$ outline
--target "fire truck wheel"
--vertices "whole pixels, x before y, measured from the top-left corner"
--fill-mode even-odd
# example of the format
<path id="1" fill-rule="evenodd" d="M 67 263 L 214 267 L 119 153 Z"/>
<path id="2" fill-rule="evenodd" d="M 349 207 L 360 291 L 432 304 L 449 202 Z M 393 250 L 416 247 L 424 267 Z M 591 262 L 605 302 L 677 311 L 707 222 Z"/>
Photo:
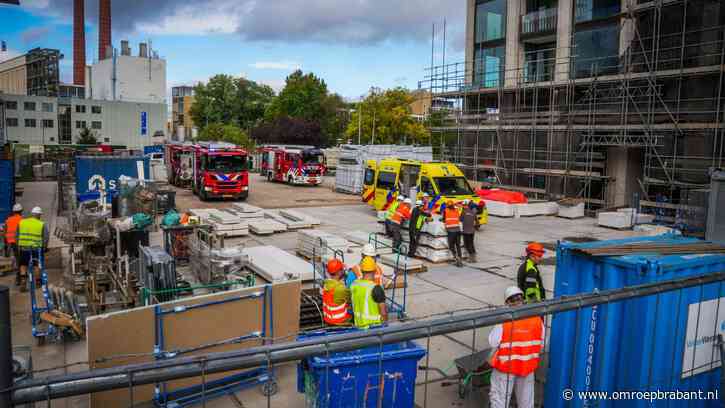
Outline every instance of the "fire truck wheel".
<path id="1" fill-rule="evenodd" d="M 288 176 L 287 182 L 289 183 L 287 184 L 293 184 L 293 180 L 292 176 Z"/>
<path id="2" fill-rule="evenodd" d="M 199 189 L 199 196 L 202 201 L 206 201 L 208 200 L 208 196 L 205 189 L 205 184 L 204 186 L 203 182 Z"/>
<path id="3" fill-rule="evenodd" d="M 268 172 L 267 173 L 267 180 L 270 182 L 274 181 L 273 180 L 272 172 L 270 171 Z"/>

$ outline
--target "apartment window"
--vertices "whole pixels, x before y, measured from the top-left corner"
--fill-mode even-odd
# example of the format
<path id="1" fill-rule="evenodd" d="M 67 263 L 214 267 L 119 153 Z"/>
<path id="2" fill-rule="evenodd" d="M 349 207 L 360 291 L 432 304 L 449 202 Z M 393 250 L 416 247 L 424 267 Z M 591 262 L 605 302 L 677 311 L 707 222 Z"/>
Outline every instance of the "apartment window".
<path id="1" fill-rule="evenodd" d="M 27 111 L 35 111 L 36 109 L 36 103 L 34 102 L 24 102 L 24 110 Z"/>
<path id="2" fill-rule="evenodd" d="M 86 113 L 86 106 L 84 105 L 76 105 L 76 113 Z"/>
<path id="3" fill-rule="evenodd" d="M 6 118 L 6 123 L 7 127 L 18 127 L 18 118 Z"/>
<path id="4" fill-rule="evenodd" d="M 620 12 L 621 0 L 576 0 L 576 8 L 575 19 L 576 23 L 606 18 L 616 15 Z"/>
<path id="5" fill-rule="evenodd" d="M 86 128 L 86 121 L 76 121 L 76 129 L 82 129 Z"/>
<path id="6" fill-rule="evenodd" d="M 17 110 L 17 101 L 7 101 L 6 100 L 5 105 L 6 110 Z"/>
<path id="7" fill-rule="evenodd" d="M 51 114 L 54 110 L 53 104 L 51 103 L 42 103 L 42 111 L 45 112 L 51 112 Z"/>
<path id="8" fill-rule="evenodd" d="M 553 76 L 555 56 L 555 43 L 549 43 L 540 45 L 532 44 L 525 44 L 525 58 L 524 81 L 529 82 L 549 81 L 553 80 Z"/>
<path id="9" fill-rule="evenodd" d="M 490 0 L 488 1 L 478 1 L 476 8 L 475 25 L 476 43 L 501 39 L 505 37 L 506 23 L 506 0 Z"/>
<path id="10" fill-rule="evenodd" d="M 583 78 L 590 77 L 594 75 L 609 75 L 618 73 L 619 31 L 617 23 L 610 25 L 587 30 L 577 31 L 574 35 L 574 48 L 576 51 L 576 56 L 572 61 L 573 66 L 572 75 L 576 78 Z"/>
<path id="11" fill-rule="evenodd" d="M 110 142 L 110 138 L 104 138 L 104 142 L 107 143 L 109 143 Z"/>
<path id="12" fill-rule="evenodd" d="M 98 130 L 102 129 L 102 122 L 98 121 L 93 121 L 91 124 L 92 129 Z"/>
<path id="13" fill-rule="evenodd" d="M 50 137 L 49 140 L 49 141 L 54 142 L 55 140 L 55 138 L 54 137 Z"/>
<path id="14" fill-rule="evenodd" d="M 54 120 L 50 119 L 44 119 L 43 122 L 43 128 L 53 128 L 54 126 Z"/>
<path id="15" fill-rule="evenodd" d="M 505 47 L 499 46 L 497 47 L 478 48 L 475 50 L 474 71 L 474 84 L 481 87 L 488 88 L 498 87 L 503 82 Z"/>
<path id="16" fill-rule="evenodd" d="M 24 122 L 26 128 L 36 128 L 37 126 L 37 124 L 36 119 L 25 119 Z"/>
<path id="17" fill-rule="evenodd" d="M 102 113 L 102 109 L 101 106 L 92 106 L 92 113 L 95 114 L 100 114 Z"/>

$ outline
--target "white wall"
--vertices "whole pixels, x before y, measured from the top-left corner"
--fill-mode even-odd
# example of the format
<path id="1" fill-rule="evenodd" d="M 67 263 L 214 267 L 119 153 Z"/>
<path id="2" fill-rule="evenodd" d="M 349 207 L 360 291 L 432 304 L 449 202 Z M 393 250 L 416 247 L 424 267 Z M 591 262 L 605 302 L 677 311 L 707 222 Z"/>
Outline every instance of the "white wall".
<path id="1" fill-rule="evenodd" d="M 113 100 L 135 102 L 166 103 L 166 61 L 162 59 L 143 58 L 132 56 L 118 55 L 115 59 L 116 63 L 115 90 L 114 94 L 114 59 L 110 58 L 98 62 L 91 67 L 90 85 L 91 93 L 89 97 L 102 100 Z"/>

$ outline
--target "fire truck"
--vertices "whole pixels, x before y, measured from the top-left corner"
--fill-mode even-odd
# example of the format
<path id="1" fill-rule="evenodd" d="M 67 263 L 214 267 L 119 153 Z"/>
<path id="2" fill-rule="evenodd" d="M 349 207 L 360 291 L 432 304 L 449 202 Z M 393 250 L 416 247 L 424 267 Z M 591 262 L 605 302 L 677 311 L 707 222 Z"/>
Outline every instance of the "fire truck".
<path id="1" fill-rule="evenodd" d="M 247 151 L 235 145 L 222 142 L 200 142 L 193 147 L 192 166 L 193 170 L 192 183 L 192 189 L 203 201 L 213 197 L 239 199 L 246 199 L 249 191 L 248 162 L 248 155 Z"/>
<path id="2" fill-rule="evenodd" d="M 261 174 L 266 176 L 269 181 L 279 181 L 297 185 L 318 185 L 322 183 L 322 178 L 326 170 L 324 155 L 321 150 L 310 146 L 265 146 L 260 149 L 261 153 Z"/>
<path id="3" fill-rule="evenodd" d="M 164 159 L 167 170 L 168 181 L 170 185 L 186 188 L 191 187 L 193 171 L 192 167 L 194 148 L 193 144 L 187 143 L 172 142 L 165 145 Z"/>

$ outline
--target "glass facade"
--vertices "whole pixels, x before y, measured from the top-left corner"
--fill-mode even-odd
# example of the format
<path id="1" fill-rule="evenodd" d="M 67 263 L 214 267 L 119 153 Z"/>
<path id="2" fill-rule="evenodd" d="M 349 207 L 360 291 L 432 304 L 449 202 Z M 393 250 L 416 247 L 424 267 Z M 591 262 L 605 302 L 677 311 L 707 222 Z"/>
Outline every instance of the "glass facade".
<path id="1" fill-rule="evenodd" d="M 583 78 L 595 75 L 604 75 L 615 74 L 618 72 L 619 52 L 619 31 L 617 23 L 611 25 L 585 30 L 579 30 L 574 35 L 574 48 L 572 52 L 575 57 L 572 59 L 572 71 L 571 73 L 574 78 Z"/>
<path id="2" fill-rule="evenodd" d="M 478 48 L 475 50 L 474 71 L 474 85 L 485 88 L 493 88 L 502 85 L 504 71 L 505 69 L 505 46 L 499 46 L 497 47 Z"/>
<path id="3" fill-rule="evenodd" d="M 621 0 L 576 0 L 575 17 L 575 23 L 584 22 L 594 20 L 607 18 L 617 14 L 620 12 L 621 4 Z"/>
<path id="4" fill-rule="evenodd" d="M 502 39 L 505 37 L 506 25 L 506 0 L 490 0 L 488 1 L 479 1 L 476 6 L 475 29 L 476 34 L 475 39 L 476 43 Z"/>
<path id="5" fill-rule="evenodd" d="M 555 61 L 556 43 L 549 43 L 540 45 L 526 44 L 525 57 L 524 82 L 530 82 L 549 81 L 553 80 Z"/>

